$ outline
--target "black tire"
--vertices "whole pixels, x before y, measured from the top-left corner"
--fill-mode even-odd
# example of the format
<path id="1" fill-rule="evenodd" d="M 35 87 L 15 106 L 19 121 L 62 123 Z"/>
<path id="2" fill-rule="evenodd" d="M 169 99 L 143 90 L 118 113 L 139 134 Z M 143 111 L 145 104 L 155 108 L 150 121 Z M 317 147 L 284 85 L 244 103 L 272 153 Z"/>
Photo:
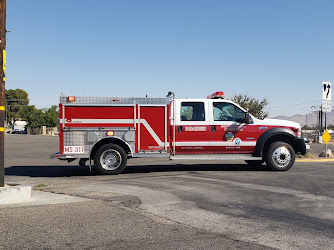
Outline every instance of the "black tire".
<path id="1" fill-rule="evenodd" d="M 127 161 L 127 156 L 123 148 L 118 145 L 114 144 L 105 144 L 98 149 L 94 158 L 94 162 L 96 167 L 101 174 L 114 175 L 116 175 L 120 173 L 125 169 Z"/>
<path id="2" fill-rule="evenodd" d="M 262 160 L 245 160 L 245 161 L 248 165 L 256 167 L 260 166 L 265 162 Z"/>
<path id="3" fill-rule="evenodd" d="M 277 171 L 286 171 L 290 169 L 293 165 L 295 161 L 295 152 L 293 148 L 290 144 L 283 142 L 276 142 L 271 144 L 267 153 L 266 163 L 272 170 Z"/>

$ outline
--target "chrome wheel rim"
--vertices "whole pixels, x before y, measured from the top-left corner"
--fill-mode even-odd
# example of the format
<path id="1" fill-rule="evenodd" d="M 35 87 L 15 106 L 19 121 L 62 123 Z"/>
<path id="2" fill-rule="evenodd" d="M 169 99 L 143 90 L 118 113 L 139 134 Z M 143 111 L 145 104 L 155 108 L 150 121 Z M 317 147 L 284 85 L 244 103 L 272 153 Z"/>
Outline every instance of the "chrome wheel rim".
<path id="1" fill-rule="evenodd" d="M 103 152 L 100 157 L 100 163 L 103 169 L 108 170 L 115 170 L 121 165 L 122 159 L 122 158 L 119 152 L 115 150 L 111 149 L 110 149 Z"/>
<path id="2" fill-rule="evenodd" d="M 284 146 L 277 148 L 273 153 L 272 158 L 275 165 L 280 168 L 284 168 L 285 167 L 290 163 L 291 159 L 291 154 L 287 147 L 282 147 Z"/>

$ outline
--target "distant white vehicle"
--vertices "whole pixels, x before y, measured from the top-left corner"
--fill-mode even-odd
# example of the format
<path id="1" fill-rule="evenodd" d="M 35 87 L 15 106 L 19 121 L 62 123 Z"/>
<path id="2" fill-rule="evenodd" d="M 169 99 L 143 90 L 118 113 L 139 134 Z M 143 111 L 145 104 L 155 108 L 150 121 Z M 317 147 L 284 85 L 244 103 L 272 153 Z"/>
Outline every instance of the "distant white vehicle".
<path id="1" fill-rule="evenodd" d="M 10 134 L 25 134 L 25 130 L 19 130 L 15 129 L 11 131 L 10 130 Z"/>
<path id="2" fill-rule="evenodd" d="M 27 122 L 25 121 L 15 121 L 13 125 L 12 126 L 12 131 L 25 131 L 25 127 L 27 124 Z"/>

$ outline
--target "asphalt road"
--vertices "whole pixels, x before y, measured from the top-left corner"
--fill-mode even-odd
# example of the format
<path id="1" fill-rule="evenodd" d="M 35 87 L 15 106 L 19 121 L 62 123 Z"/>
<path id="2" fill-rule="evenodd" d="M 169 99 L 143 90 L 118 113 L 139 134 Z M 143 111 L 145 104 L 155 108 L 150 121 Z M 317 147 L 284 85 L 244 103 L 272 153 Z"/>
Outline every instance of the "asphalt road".
<path id="1" fill-rule="evenodd" d="M 125 173 L 117 176 L 101 176 L 94 168 L 91 173 L 88 167 L 78 167 L 76 162 L 69 163 L 49 159 L 49 154 L 58 151 L 58 137 L 18 135 L 5 135 L 5 159 L 6 171 L 5 182 L 10 183 L 22 183 L 42 186 L 43 194 L 50 192 L 84 198 L 71 203 L 70 199 L 58 204 L 52 204 L 53 197 L 38 203 L 33 201 L 19 206 L 0 206 L 0 249 L 74 248 L 121 249 L 269 249 L 331 249 L 334 244 L 334 186 L 333 182 L 334 162 L 312 163 L 296 163 L 289 171 L 281 173 L 269 171 L 265 166 L 254 168 L 242 163 L 225 163 L 177 165 L 167 159 L 131 159 Z"/>

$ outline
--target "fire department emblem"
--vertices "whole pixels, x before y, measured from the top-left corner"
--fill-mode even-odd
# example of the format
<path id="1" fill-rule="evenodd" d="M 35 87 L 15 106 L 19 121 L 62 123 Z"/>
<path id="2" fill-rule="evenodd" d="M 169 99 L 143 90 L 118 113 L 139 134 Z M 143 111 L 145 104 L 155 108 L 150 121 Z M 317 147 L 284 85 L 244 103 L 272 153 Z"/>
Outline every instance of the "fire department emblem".
<path id="1" fill-rule="evenodd" d="M 234 142 L 236 145 L 240 145 L 241 143 L 241 139 L 239 138 L 235 138 Z"/>
<path id="2" fill-rule="evenodd" d="M 227 132 L 229 133 L 225 134 L 225 137 L 228 142 L 232 142 L 234 138 L 234 134 L 231 132 Z"/>

